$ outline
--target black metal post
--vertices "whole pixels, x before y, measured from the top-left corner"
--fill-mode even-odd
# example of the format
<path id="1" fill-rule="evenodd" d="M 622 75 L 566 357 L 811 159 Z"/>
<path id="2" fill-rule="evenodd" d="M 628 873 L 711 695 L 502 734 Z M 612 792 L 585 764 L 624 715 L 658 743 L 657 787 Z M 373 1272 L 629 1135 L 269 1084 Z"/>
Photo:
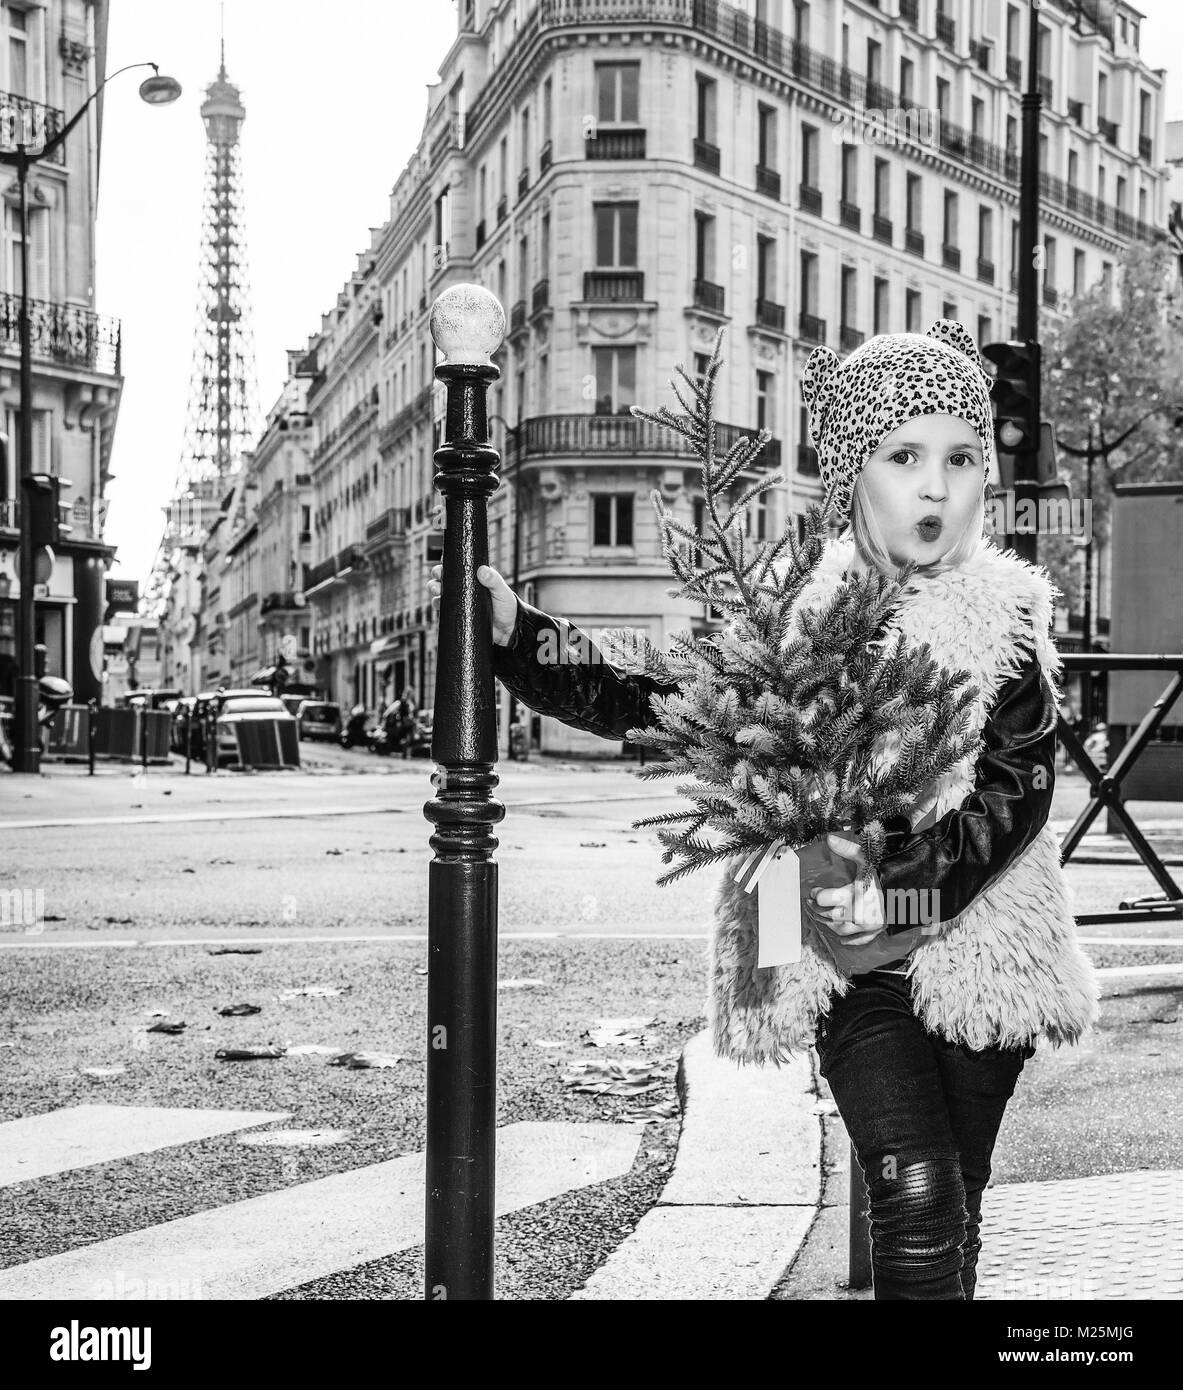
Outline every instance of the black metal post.
<path id="1" fill-rule="evenodd" d="M 186 719 L 185 726 L 185 774 L 189 776 L 192 751 L 193 715 L 192 709 L 190 710 Z"/>
<path id="2" fill-rule="evenodd" d="M 1021 150 L 1017 327 L 1019 340 L 1038 341 L 1038 309 L 1036 256 L 1039 231 L 1039 129 L 1042 101 L 1038 81 L 1040 0 L 1030 0 L 1026 88 L 1021 97 Z M 1035 499 L 1040 495 L 1034 485 L 1034 455 L 1016 455 L 1015 500 L 1017 505 L 1028 497 Z M 1009 538 L 1011 546 L 1018 557 L 1035 564 L 1037 555 L 1037 531 L 1033 528 L 1029 531 L 1019 531 Z"/>
<path id="3" fill-rule="evenodd" d="M 147 765 L 147 718 L 149 706 L 145 703 L 138 712 L 140 721 L 140 743 L 141 765 L 142 771 L 146 771 Z"/>
<path id="4" fill-rule="evenodd" d="M 435 856 L 429 865 L 428 1002 L 426 1113 L 425 1299 L 482 1300 L 493 1298 L 496 1058 L 497 866 L 492 857 L 498 842 L 492 831 L 506 809 L 492 794 L 498 783 L 490 592 L 476 580 L 476 570 L 488 561 L 487 498 L 499 486 L 497 452 L 488 443 L 487 390 L 500 371 L 490 359 L 506 332 L 503 307 L 483 286 L 463 284 L 450 287 L 433 305 L 430 322 L 433 339 L 446 356 L 434 373 L 448 387 L 444 434 L 435 455 L 434 481 L 446 500 L 432 746 L 436 795 L 422 809 L 436 828 L 429 841 Z"/>
<path id="5" fill-rule="evenodd" d="M 88 734 L 88 754 L 89 768 L 88 775 L 94 775 L 95 767 L 95 738 L 98 702 L 93 696 L 88 702 L 88 718 L 87 722 Z"/>
<path id="6" fill-rule="evenodd" d="M 1092 527 L 1085 539 L 1082 652 L 1091 653 L 1093 644 L 1092 615 Z M 1083 737 L 1087 738 L 1091 732 L 1093 674 L 1091 670 L 1083 670 L 1082 674 L 1081 697 L 1081 712 Z M 1086 465 L 1086 498 L 1092 500 L 1093 445 L 1094 431 L 1090 424 Z"/>
<path id="7" fill-rule="evenodd" d="M 33 473 L 31 411 L 32 407 L 31 358 L 31 333 L 28 306 L 28 232 L 27 175 L 29 160 L 22 144 L 17 147 L 16 158 L 21 235 L 20 256 L 21 289 L 19 319 L 19 418 L 18 441 L 20 486 L 19 491 L 19 544 L 18 675 L 15 700 L 13 771 L 27 773 L 39 773 L 41 752 L 38 724 L 38 682 L 34 667 L 35 623 L 35 558 L 31 541 L 32 509 L 26 481 Z"/>

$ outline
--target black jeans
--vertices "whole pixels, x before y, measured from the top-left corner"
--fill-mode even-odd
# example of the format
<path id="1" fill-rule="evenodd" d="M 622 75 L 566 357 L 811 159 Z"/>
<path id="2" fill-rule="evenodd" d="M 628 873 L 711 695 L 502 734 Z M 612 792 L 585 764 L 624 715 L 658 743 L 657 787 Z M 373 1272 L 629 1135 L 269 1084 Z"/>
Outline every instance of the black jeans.
<path id="1" fill-rule="evenodd" d="M 873 1281 L 876 1300 L 972 1299 L 976 1280 L 982 1192 L 991 1174 L 990 1159 L 1004 1112 L 1026 1060 L 1034 1055 L 1034 1047 L 972 1049 L 927 1032 L 912 1007 L 909 984 L 905 976 L 874 972 L 854 977 L 844 998 L 833 997 L 829 1014 L 819 1019 L 816 1040 L 821 1074 L 826 1078 L 867 1181 L 870 1209 Z"/>

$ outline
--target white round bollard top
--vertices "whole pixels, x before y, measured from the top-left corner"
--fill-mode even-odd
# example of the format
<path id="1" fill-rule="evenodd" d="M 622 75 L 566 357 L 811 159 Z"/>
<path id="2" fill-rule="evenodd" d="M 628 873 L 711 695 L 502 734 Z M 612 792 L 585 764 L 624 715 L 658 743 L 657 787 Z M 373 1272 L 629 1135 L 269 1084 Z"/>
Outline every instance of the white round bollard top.
<path id="1" fill-rule="evenodd" d="M 490 365 L 492 353 L 502 344 L 506 329 L 506 317 L 501 303 L 489 290 L 479 284 L 463 283 L 448 287 L 434 303 L 429 320 L 430 332 L 437 347 L 443 352 L 449 364 Z"/>

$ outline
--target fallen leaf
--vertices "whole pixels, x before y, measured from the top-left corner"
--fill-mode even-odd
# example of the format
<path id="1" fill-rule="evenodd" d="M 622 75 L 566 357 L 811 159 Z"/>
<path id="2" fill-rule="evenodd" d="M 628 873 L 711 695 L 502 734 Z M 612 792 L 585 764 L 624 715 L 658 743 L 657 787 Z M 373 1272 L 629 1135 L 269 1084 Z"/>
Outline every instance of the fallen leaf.
<path id="1" fill-rule="evenodd" d="M 426 976 L 428 973 L 428 967 L 415 967 L 414 971 L 417 975 L 421 975 Z"/>
<path id="2" fill-rule="evenodd" d="M 580 1034 L 587 1039 L 589 1045 L 601 1047 L 618 1046 L 640 1046 L 645 1040 L 644 1029 L 655 1021 L 655 1017 L 612 1018 L 596 1020 L 589 1029 Z"/>
<path id="3" fill-rule="evenodd" d="M 394 1068 L 404 1059 L 398 1055 L 376 1052 L 355 1052 L 345 1053 L 331 1059 L 327 1065 L 345 1067 L 349 1069 Z"/>
<path id="4" fill-rule="evenodd" d="M 575 1063 L 562 1075 L 563 1084 L 576 1091 L 612 1095 L 637 1095 L 661 1088 L 673 1074 L 676 1066 L 675 1062 L 644 1063 L 632 1064 L 605 1060 L 601 1061 Z"/>
<path id="5" fill-rule="evenodd" d="M 292 1056 L 313 1055 L 336 1056 L 343 1054 L 344 1049 L 325 1045 L 309 1044 L 300 1044 L 286 1046 L 287 1055 Z"/>
<path id="6" fill-rule="evenodd" d="M 157 1033 L 173 1035 L 179 1034 L 185 1029 L 186 1025 L 183 1021 L 177 1022 L 167 1022 L 161 1021 L 147 1027 L 146 1031 L 150 1033 Z"/>
<path id="7" fill-rule="evenodd" d="M 134 920 L 132 917 L 118 917 L 106 916 L 105 921 L 109 924 L 118 924 L 123 925 L 132 924 Z"/>
<path id="8" fill-rule="evenodd" d="M 229 1061 L 241 1061 L 282 1058 L 285 1054 L 285 1049 L 279 1046 L 271 1045 L 236 1048 L 227 1048 L 216 1050 L 215 1059 Z"/>
<path id="9" fill-rule="evenodd" d="M 82 1068 L 82 1074 L 98 1078 L 107 1078 L 119 1075 L 125 1072 L 126 1068 L 122 1064 L 117 1066 L 103 1067 L 99 1066 L 91 1067 Z"/>
<path id="10" fill-rule="evenodd" d="M 195 868 L 190 867 L 186 867 L 181 870 L 182 873 L 192 874 L 196 873 Z"/>
<path id="11" fill-rule="evenodd" d="M 529 978 L 523 979 L 498 980 L 498 989 L 505 989 L 509 990 L 518 989 L 547 988 L 546 982 L 540 979 Z"/>
<path id="12" fill-rule="evenodd" d="M 548 1048 L 561 1047 L 565 1045 L 565 1041 L 561 1039 L 536 1039 L 535 1044 L 541 1047 Z"/>
<path id="13" fill-rule="evenodd" d="M 606 842 L 579 842 L 580 847 L 606 847 Z"/>
<path id="14" fill-rule="evenodd" d="M 243 955 L 262 954 L 262 948 L 225 947 L 212 949 L 206 952 L 211 955 L 241 954 Z"/>
<path id="15" fill-rule="evenodd" d="M 349 991 L 352 986 L 336 987 L 321 985 L 313 985 L 286 989 L 280 992 L 280 998 L 313 997 L 333 997 Z"/>
<path id="16" fill-rule="evenodd" d="M 222 1017 L 247 1016 L 261 1013 L 261 1007 L 250 1003 L 243 1002 L 225 1007 L 218 1011 Z"/>

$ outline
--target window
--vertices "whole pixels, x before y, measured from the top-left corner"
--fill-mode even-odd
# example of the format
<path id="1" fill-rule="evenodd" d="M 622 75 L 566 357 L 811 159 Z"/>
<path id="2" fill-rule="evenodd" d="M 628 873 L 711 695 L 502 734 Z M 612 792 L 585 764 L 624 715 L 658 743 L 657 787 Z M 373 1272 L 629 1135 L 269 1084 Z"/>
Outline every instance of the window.
<path id="1" fill-rule="evenodd" d="M 868 38 L 867 45 L 866 79 L 869 84 L 880 84 L 882 76 L 882 48 L 879 42 Z"/>
<path id="2" fill-rule="evenodd" d="M 549 278 L 550 236 L 550 216 L 549 212 L 543 215 L 541 222 L 540 251 L 540 277 Z"/>
<path id="3" fill-rule="evenodd" d="M 901 106 L 909 107 L 913 104 L 914 84 L 914 63 L 909 58 L 901 58 L 900 64 L 899 93 Z"/>
<path id="4" fill-rule="evenodd" d="M 800 307 L 802 314 L 816 316 L 818 305 L 818 256 L 813 252 L 802 251 L 800 258 L 801 271 L 800 276 Z"/>
<path id="5" fill-rule="evenodd" d="M 945 300 L 942 304 L 941 314 L 943 319 L 950 320 L 957 320 L 958 315 L 957 310 L 957 305 L 955 301 Z"/>
<path id="6" fill-rule="evenodd" d="M 637 124 L 640 62 L 621 63 L 595 63 L 596 105 L 598 123 L 620 123 Z"/>
<path id="7" fill-rule="evenodd" d="M 519 367 L 515 374 L 516 402 L 516 412 L 518 420 L 524 418 L 527 412 L 526 373 L 524 367 Z"/>
<path id="8" fill-rule="evenodd" d="M 801 128 L 801 184 L 811 188 L 818 188 L 818 128 L 804 123 Z"/>
<path id="9" fill-rule="evenodd" d="M 506 197 L 507 189 L 508 142 L 508 137 L 504 136 L 500 139 L 499 152 L 499 197 Z"/>
<path id="10" fill-rule="evenodd" d="M 695 352 L 693 356 L 695 378 L 700 386 L 705 383 L 710 358 L 709 354 Z"/>
<path id="11" fill-rule="evenodd" d="M 637 227 L 638 205 L 634 203 L 607 203 L 594 205 L 596 253 L 596 268 L 637 268 Z"/>
<path id="12" fill-rule="evenodd" d="M 544 352 L 539 355 L 537 363 L 537 410 L 544 415 L 549 409 L 549 354 Z"/>
<path id="13" fill-rule="evenodd" d="M 858 202 L 857 189 L 857 159 L 858 149 L 856 145 L 844 143 L 842 147 L 841 166 L 841 201 L 846 204 L 857 206 Z"/>
<path id="14" fill-rule="evenodd" d="M 943 221 L 943 245 L 955 249 L 958 245 L 958 195 L 954 192 L 946 190 L 944 194 Z"/>
<path id="15" fill-rule="evenodd" d="M 14 95 L 27 97 L 37 101 L 44 101 L 44 60 L 42 54 L 43 15 L 40 7 L 25 9 L 6 4 L 3 8 L 3 21 L 6 31 L 4 49 L 6 71 L 2 74 L 4 90 Z M 31 133 L 27 143 L 39 142 L 41 134 L 39 129 L 34 137 Z"/>
<path id="16" fill-rule="evenodd" d="M 857 312 L 857 268 L 845 264 L 841 269 L 840 290 L 840 323 L 843 328 L 856 326 Z"/>
<path id="17" fill-rule="evenodd" d="M 775 108 L 762 103 L 758 104 L 758 122 L 757 126 L 758 142 L 758 163 L 761 167 L 772 169 L 777 168 L 777 152 L 776 145 L 777 125 Z"/>
<path id="18" fill-rule="evenodd" d="M 717 85 L 714 80 L 699 74 L 696 78 L 696 138 L 714 145 L 716 134 L 716 97 Z"/>
<path id="19" fill-rule="evenodd" d="M 777 302 L 775 261 L 776 243 L 775 238 L 759 234 L 757 238 L 757 296 L 759 300 Z"/>
<path id="20" fill-rule="evenodd" d="M 523 171 L 528 170 L 530 161 L 530 133 L 529 106 L 522 109 L 520 130 L 521 134 L 521 142 L 519 154 L 519 166 Z"/>
<path id="21" fill-rule="evenodd" d="M 909 231 L 917 232 L 921 230 L 920 223 L 921 191 L 921 175 L 908 172 L 906 182 L 906 226 Z"/>
<path id="22" fill-rule="evenodd" d="M 1048 26 L 1039 23 L 1037 38 L 1037 65 L 1039 74 L 1046 77 L 1049 73 L 1050 66 L 1051 31 Z"/>
<path id="23" fill-rule="evenodd" d="M 772 372 L 756 370 L 756 428 L 774 431 L 774 384 L 775 378 Z"/>
<path id="24" fill-rule="evenodd" d="M 1111 293 L 1113 286 L 1113 263 L 1103 259 L 1101 280 L 1104 288 L 1107 293 Z"/>
<path id="25" fill-rule="evenodd" d="M 543 129 L 542 133 L 544 143 L 550 142 L 552 134 L 552 97 L 553 81 L 551 77 L 547 77 L 543 86 Z"/>
<path id="26" fill-rule="evenodd" d="M 1007 5 L 1006 40 L 1007 52 L 1010 57 L 1017 59 L 1021 58 L 1021 46 L 1020 13 L 1017 7 L 1013 5 Z"/>
<path id="27" fill-rule="evenodd" d="M 603 547 L 631 547 L 633 543 L 633 498 L 631 494 L 593 493 L 592 497 L 593 509 L 593 526 L 592 545 Z"/>
<path id="28" fill-rule="evenodd" d="M 1106 186 L 1106 169 L 1102 162 L 1098 168 L 1098 177 L 1097 192 L 1098 200 L 1103 202 L 1105 200 Z"/>
<path id="29" fill-rule="evenodd" d="M 700 212 L 695 212 L 695 279 L 703 281 L 711 281 L 714 265 L 714 238 L 715 218 Z"/>
<path id="30" fill-rule="evenodd" d="M 1056 240 L 1054 236 L 1044 234 L 1044 277 L 1043 281 L 1045 292 L 1054 289 L 1056 277 L 1055 271 L 1056 259 Z"/>
<path id="31" fill-rule="evenodd" d="M 1006 118 L 1006 154 L 1018 158 L 1018 128 L 1016 118 L 1009 114 Z"/>
<path id="32" fill-rule="evenodd" d="M 1126 193 L 1127 181 L 1124 177 L 1119 175 L 1116 179 L 1115 204 L 1119 211 L 1124 211 L 1126 203 Z"/>
<path id="33" fill-rule="evenodd" d="M 518 279 L 517 298 L 525 299 L 530 289 L 528 267 L 529 263 L 528 250 L 528 238 L 524 236 L 519 239 L 518 260 Z"/>
<path id="34" fill-rule="evenodd" d="M 1148 203 L 1147 191 L 1145 187 L 1140 187 L 1138 194 L 1138 208 L 1137 215 L 1139 219 L 1144 222 L 1147 220 Z"/>
<path id="35" fill-rule="evenodd" d="M 1139 95 L 1139 134 L 1144 139 L 1149 139 L 1152 133 L 1151 104 L 1150 94 L 1142 90 Z"/>
<path id="36" fill-rule="evenodd" d="M 48 209 L 30 207 L 28 211 L 29 235 L 29 292 L 32 298 L 48 299 Z M 4 215 L 6 283 L 9 293 L 18 297 L 21 292 L 21 246 L 22 242 L 19 206 L 5 204 Z"/>
<path id="37" fill-rule="evenodd" d="M 1021 250 L 1020 243 L 1020 223 L 1018 219 L 1012 219 L 1011 236 L 1011 267 L 1016 289 L 1018 284 L 1018 278 L 1020 271 Z"/>
<path id="38" fill-rule="evenodd" d="M 1105 118 L 1107 114 L 1107 103 L 1108 79 L 1106 73 L 1099 73 L 1098 77 L 1097 114 L 1099 118 Z"/>
<path id="39" fill-rule="evenodd" d="M 873 284 L 873 333 L 878 334 L 888 331 L 889 311 L 889 281 L 884 277 L 875 277 Z"/>
<path id="40" fill-rule="evenodd" d="M 799 474 L 815 477 L 819 475 L 819 470 L 816 452 L 811 446 L 808 425 L 808 412 L 803 403 L 799 408 L 798 434 L 799 442 L 797 466 Z"/>
<path id="41" fill-rule="evenodd" d="M 907 289 L 905 293 L 905 325 L 906 331 L 914 333 L 920 332 L 921 303 L 921 292 L 917 289 Z"/>
<path id="42" fill-rule="evenodd" d="M 1079 189 L 1079 161 L 1078 152 L 1074 149 L 1069 151 L 1068 155 L 1067 170 L 1067 181 L 1069 188 L 1074 189 Z"/>
<path id="43" fill-rule="evenodd" d="M 874 215 L 878 217 L 890 217 L 890 165 L 887 159 L 876 157 L 874 171 Z"/>
<path id="44" fill-rule="evenodd" d="M 1085 282 L 1085 254 L 1083 250 L 1075 249 L 1073 257 L 1073 295 L 1079 295 L 1084 292 Z"/>
<path id="45" fill-rule="evenodd" d="M 936 80 L 936 107 L 942 121 L 947 119 L 950 96 L 950 82 L 939 76 Z"/>
<path id="46" fill-rule="evenodd" d="M 451 234 L 451 215 L 450 190 L 446 187 L 436 198 L 434 206 L 434 234 L 437 253 L 442 251 L 443 260 L 436 263 L 435 269 L 442 269 L 448 257 Z"/>
<path id="47" fill-rule="evenodd" d="M 56 474 L 59 470 L 53 465 L 52 434 L 52 411 L 35 408 L 32 412 L 32 471 Z M 14 485 L 12 495 L 18 495 L 17 481 L 20 474 L 21 465 L 19 444 L 20 436 L 20 410 L 13 407 L 5 407 L 5 422 L 10 443 L 9 464 Z"/>
<path id="48" fill-rule="evenodd" d="M 745 536 L 756 541 L 763 541 L 767 538 L 768 526 L 768 504 L 769 492 L 764 492 L 751 501 L 745 512 Z"/>
<path id="49" fill-rule="evenodd" d="M 987 261 L 992 261 L 992 210 L 984 205 L 979 207 L 979 239 L 978 254 L 980 260 Z"/>
<path id="50" fill-rule="evenodd" d="M 993 329 L 991 316 L 979 314 L 977 322 L 977 340 L 979 347 L 993 341 Z"/>
<path id="51" fill-rule="evenodd" d="M 595 414 L 627 414 L 630 406 L 635 404 L 636 347 L 592 347 L 596 390 Z"/>

